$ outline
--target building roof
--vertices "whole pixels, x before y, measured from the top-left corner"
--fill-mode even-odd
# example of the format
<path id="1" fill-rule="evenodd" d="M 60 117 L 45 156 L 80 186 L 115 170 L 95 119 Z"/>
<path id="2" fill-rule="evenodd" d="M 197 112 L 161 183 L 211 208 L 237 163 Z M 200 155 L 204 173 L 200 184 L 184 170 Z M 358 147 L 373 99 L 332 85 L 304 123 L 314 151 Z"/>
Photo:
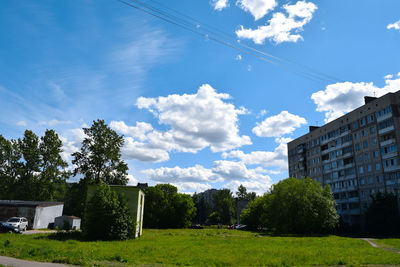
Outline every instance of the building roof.
<path id="1" fill-rule="evenodd" d="M 14 200 L 0 200 L 0 206 L 9 206 L 28 207 L 45 207 L 62 205 L 64 204 L 63 202 L 37 201 L 32 201 Z"/>

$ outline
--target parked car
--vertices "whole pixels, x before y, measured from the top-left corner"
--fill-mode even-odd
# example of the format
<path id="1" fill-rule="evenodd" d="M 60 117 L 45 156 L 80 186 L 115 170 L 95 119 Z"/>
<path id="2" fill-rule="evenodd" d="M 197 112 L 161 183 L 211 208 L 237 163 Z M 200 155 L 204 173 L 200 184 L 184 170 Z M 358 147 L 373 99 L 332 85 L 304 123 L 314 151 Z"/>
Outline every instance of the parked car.
<path id="1" fill-rule="evenodd" d="M 203 229 L 204 227 L 199 224 L 195 224 L 191 226 L 188 228 L 195 229 Z"/>
<path id="2" fill-rule="evenodd" d="M 24 217 L 13 217 L 7 220 L 7 224 L 11 225 L 20 229 L 24 231 L 27 229 L 28 225 L 28 220 Z"/>
<path id="3" fill-rule="evenodd" d="M 20 228 L 16 227 L 13 226 L 9 224 L 4 222 L 0 222 L 0 233 L 22 233 L 22 230 Z"/>

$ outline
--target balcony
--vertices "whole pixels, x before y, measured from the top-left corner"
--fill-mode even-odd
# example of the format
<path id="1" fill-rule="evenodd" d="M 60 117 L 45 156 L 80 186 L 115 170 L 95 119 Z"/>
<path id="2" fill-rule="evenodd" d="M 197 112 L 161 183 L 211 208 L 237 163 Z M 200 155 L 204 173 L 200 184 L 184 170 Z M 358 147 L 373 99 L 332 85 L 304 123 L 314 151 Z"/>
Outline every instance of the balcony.
<path id="1" fill-rule="evenodd" d="M 382 115 L 384 116 L 377 117 L 377 122 L 380 122 L 387 119 L 392 117 L 392 113 L 391 112 L 389 113 Z"/>
<path id="2" fill-rule="evenodd" d="M 381 134 L 379 135 L 383 134 L 393 131 L 394 131 L 394 125 L 390 126 L 386 128 L 382 129 L 378 131 L 378 134 Z"/>
<path id="3" fill-rule="evenodd" d="M 394 157 L 398 155 L 398 152 L 396 151 L 388 153 L 385 154 L 382 154 L 382 159 L 386 159 Z"/>
<path id="4" fill-rule="evenodd" d="M 384 172 L 388 172 L 395 171 L 400 169 L 400 166 L 396 165 L 398 166 L 395 165 L 394 166 L 390 166 L 386 167 L 384 165 Z"/>
<path id="5" fill-rule="evenodd" d="M 389 145 L 395 142 L 395 139 L 393 138 L 391 139 L 390 139 L 380 142 L 380 145 L 383 146 Z"/>

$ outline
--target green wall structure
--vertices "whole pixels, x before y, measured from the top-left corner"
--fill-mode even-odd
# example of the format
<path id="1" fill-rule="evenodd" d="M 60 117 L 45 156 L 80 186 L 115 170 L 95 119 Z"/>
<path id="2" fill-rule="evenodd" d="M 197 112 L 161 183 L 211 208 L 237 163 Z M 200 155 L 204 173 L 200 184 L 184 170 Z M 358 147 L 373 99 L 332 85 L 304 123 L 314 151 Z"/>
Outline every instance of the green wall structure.
<path id="1" fill-rule="evenodd" d="M 141 188 L 134 186 L 126 186 L 110 185 L 111 189 L 119 194 L 122 194 L 127 201 L 128 207 L 130 211 L 130 214 L 133 218 L 136 223 L 136 229 L 135 238 L 142 236 L 143 220 L 144 204 L 145 198 L 145 194 Z M 94 185 L 89 185 L 88 188 L 86 202 L 90 199 L 96 190 L 98 186 Z"/>

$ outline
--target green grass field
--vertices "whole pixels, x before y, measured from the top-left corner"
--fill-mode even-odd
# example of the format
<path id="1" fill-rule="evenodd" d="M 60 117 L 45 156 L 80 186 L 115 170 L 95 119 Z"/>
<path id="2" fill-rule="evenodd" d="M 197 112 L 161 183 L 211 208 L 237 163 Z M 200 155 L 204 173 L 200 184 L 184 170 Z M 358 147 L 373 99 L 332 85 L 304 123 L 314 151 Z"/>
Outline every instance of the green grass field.
<path id="1" fill-rule="evenodd" d="M 158 266 L 280 266 L 341 265 L 353 266 L 368 265 L 400 265 L 400 254 L 372 247 L 366 242 L 361 240 L 334 236 L 320 237 L 277 237 L 265 236 L 252 232 L 245 232 L 234 230 L 225 230 L 207 229 L 201 230 L 182 229 L 178 230 L 145 230 L 143 236 L 137 240 L 105 242 L 91 242 L 68 239 L 63 241 L 54 239 L 54 234 L 25 235 L 5 234 L 0 234 L 0 255 L 32 260 L 84 265 L 113 266 L 135 265 Z"/>

